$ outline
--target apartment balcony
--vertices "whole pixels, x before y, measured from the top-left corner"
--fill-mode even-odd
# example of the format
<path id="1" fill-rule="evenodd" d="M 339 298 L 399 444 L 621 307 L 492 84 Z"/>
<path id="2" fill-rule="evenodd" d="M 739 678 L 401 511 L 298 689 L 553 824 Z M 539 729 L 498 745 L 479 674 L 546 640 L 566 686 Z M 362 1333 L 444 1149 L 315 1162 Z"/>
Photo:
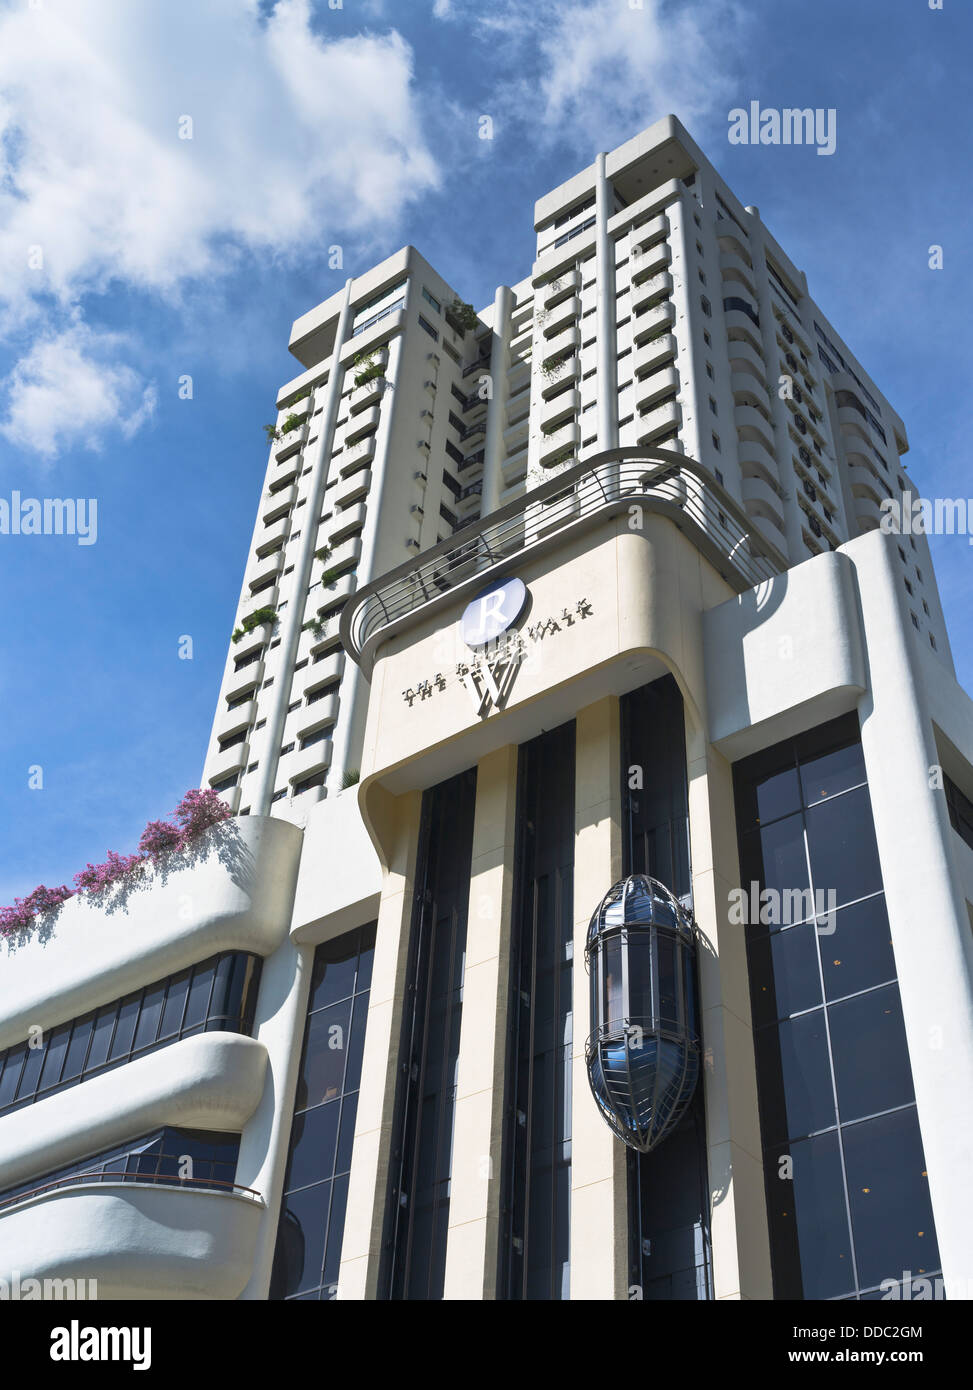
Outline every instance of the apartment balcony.
<path id="1" fill-rule="evenodd" d="M 519 444 L 526 441 L 528 436 L 530 417 L 527 415 L 514 423 L 507 426 L 503 432 L 503 442 L 505 451 L 509 452 Z"/>
<path id="2" fill-rule="evenodd" d="M 761 477 L 745 476 L 742 480 L 742 495 L 747 510 L 755 515 L 770 516 L 783 535 L 785 531 L 784 508 L 782 498 Z"/>
<path id="3" fill-rule="evenodd" d="M 283 566 L 283 552 L 281 548 L 260 558 L 255 564 L 252 576 L 248 582 L 251 591 L 265 585 L 267 580 L 273 578 L 275 583 Z"/>
<path id="4" fill-rule="evenodd" d="M 679 389 L 679 373 L 672 364 L 661 368 L 635 382 L 633 399 L 636 410 L 640 411 L 650 406 L 663 397 L 671 395 Z"/>
<path id="5" fill-rule="evenodd" d="M 671 295 L 673 288 L 673 276 L 668 272 L 662 272 L 632 287 L 631 294 L 631 302 L 633 314 L 638 314 L 641 310 L 654 305 L 666 299 Z"/>
<path id="6" fill-rule="evenodd" d="M 756 375 L 768 391 L 770 385 L 767 365 L 762 354 L 756 351 L 752 345 L 746 341 L 736 339 L 729 342 L 728 349 L 731 372 L 746 371 L 748 367 L 752 375 Z"/>
<path id="7" fill-rule="evenodd" d="M 188 1187 L 175 1179 L 168 1183 L 127 1180 L 75 1182 L 40 1192 L 0 1212 L 0 1238 L 7 1270 L 23 1270 L 36 1279 L 96 1281 L 99 1300 L 234 1300 L 241 1294 L 251 1276 L 264 1204 L 259 1194 L 240 1189 L 217 1191 Z"/>
<path id="8" fill-rule="evenodd" d="M 354 358 L 359 354 L 369 355 L 385 347 L 391 339 L 401 333 L 406 325 L 406 309 L 402 307 L 384 314 L 368 327 L 345 342 L 339 353 L 339 362 L 348 371 L 354 370 Z"/>
<path id="9" fill-rule="evenodd" d="M 550 308 L 565 296 L 576 295 L 580 293 L 582 283 L 580 270 L 575 267 L 564 271 L 547 284 L 540 288 L 539 296 L 544 307 Z"/>
<path id="10" fill-rule="evenodd" d="M 573 355 L 556 363 L 551 370 L 549 379 L 543 378 L 544 384 L 541 390 L 541 398 L 546 399 L 558 392 L 568 380 L 577 380 L 581 374 L 581 360 L 579 355 Z"/>
<path id="11" fill-rule="evenodd" d="M 353 533 L 359 531 L 364 525 L 366 517 L 366 506 L 363 500 L 358 503 L 342 508 L 336 515 L 331 524 L 329 535 L 329 542 L 333 547 L 337 547 Z"/>
<path id="12" fill-rule="evenodd" d="M 731 372 L 731 389 L 733 393 L 735 404 L 740 407 L 753 406 L 761 406 L 769 413 L 771 409 L 771 400 L 767 388 L 750 372 Z"/>
<path id="13" fill-rule="evenodd" d="M 296 499 L 297 489 L 293 483 L 289 486 L 279 489 L 266 498 L 262 518 L 265 524 L 270 524 L 288 512 Z"/>
<path id="14" fill-rule="evenodd" d="M 211 785 L 217 784 L 236 773 L 242 772 L 246 767 L 249 757 L 249 742 L 236 745 L 222 753 L 217 752 L 209 765 L 207 779 Z"/>
<path id="15" fill-rule="evenodd" d="M 735 229 L 734 224 L 724 221 L 719 224 L 717 239 L 721 252 L 737 256 L 742 262 L 748 274 L 752 274 L 752 264 L 750 250 L 742 234 Z"/>
<path id="16" fill-rule="evenodd" d="M 737 309 L 724 310 L 724 319 L 728 334 L 733 341 L 735 335 L 742 335 L 753 344 L 759 346 L 762 341 L 760 326 L 754 322 L 747 313 Z"/>
<path id="17" fill-rule="evenodd" d="M 350 415 L 354 416 L 370 406 L 375 405 L 379 402 L 386 389 L 386 378 L 382 376 L 376 376 L 359 387 L 353 388 L 348 401 Z"/>
<path id="18" fill-rule="evenodd" d="M 542 399 L 539 414 L 539 422 L 542 429 L 560 422 L 569 416 L 575 415 L 580 407 L 580 393 L 577 388 L 571 387 L 546 400 Z"/>
<path id="19" fill-rule="evenodd" d="M 665 213 L 660 213 L 650 219 L 631 233 L 631 241 L 633 253 L 645 255 L 646 250 L 659 242 L 667 239 L 670 233 L 670 225 L 668 217 Z"/>
<path id="20" fill-rule="evenodd" d="M 651 444 L 654 439 L 673 428 L 679 428 L 682 422 L 682 411 L 678 401 L 668 401 L 656 407 L 643 416 L 637 419 L 636 423 L 638 430 L 638 442 L 641 447 Z"/>
<path id="21" fill-rule="evenodd" d="M 671 250 L 664 241 L 647 248 L 644 252 L 633 254 L 631 265 L 631 280 L 633 285 L 640 285 L 660 273 L 665 272 L 671 263 Z"/>
<path id="22" fill-rule="evenodd" d="M 555 466 L 573 456 L 579 445 L 581 436 L 579 424 L 572 420 L 554 430 L 551 434 L 542 436 L 538 454 L 539 460 L 542 466 Z"/>
<path id="23" fill-rule="evenodd" d="M 581 332 L 578 326 L 572 325 L 544 341 L 541 353 L 542 361 L 546 363 L 563 355 L 577 351 L 581 344 Z"/>
<path id="24" fill-rule="evenodd" d="M 671 334 L 661 334 L 660 336 L 645 342 L 633 350 L 632 363 L 634 372 L 638 375 L 642 375 L 677 356 L 677 345 L 675 337 Z"/>
<path id="25" fill-rule="evenodd" d="M 265 663 L 261 660 L 245 667 L 238 672 L 232 672 L 227 676 L 223 691 L 224 698 L 228 701 L 232 701 L 260 686 L 263 682 Z"/>
<path id="26" fill-rule="evenodd" d="M 252 699 L 243 704 L 226 712 L 217 727 L 217 736 L 220 741 L 250 727 L 256 718 L 257 704 L 256 699 Z"/>
<path id="27" fill-rule="evenodd" d="M 255 548 L 257 555 L 261 557 L 273 551 L 280 550 L 286 541 L 289 529 L 289 518 L 285 515 L 269 525 L 265 526 L 257 541 Z"/>
<path id="28" fill-rule="evenodd" d="M 867 496 L 878 504 L 887 494 L 879 481 L 878 477 L 872 469 L 850 461 L 848 472 L 849 483 L 855 496 Z"/>
<path id="29" fill-rule="evenodd" d="M 785 531 L 779 524 L 772 512 L 757 511 L 756 504 L 752 509 L 748 509 L 748 514 L 752 522 L 758 529 L 763 538 L 771 543 L 774 547 L 782 550 L 785 554 L 787 544 Z"/>
<path id="30" fill-rule="evenodd" d="M 370 469 L 363 469 L 352 474 L 347 478 L 340 478 L 334 490 L 334 497 L 336 505 L 345 508 L 366 496 L 370 488 L 372 479 L 372 473 Z"/>
<path id="31" fill-rule="evenodd" d="M 336 691 L 314 703 L 303 707 L 297 719 L 295 730 L 298 739 L 302 739 L 322 729 L 334 724 L 337 720 L 340 706 L 340 694 Z"/>
<path id="32" fill-rule="evenodd" d="M 669 301 L 665 301 L 636 318 L 632 322 L 633 343 L 637 346 L 662 334 L 667 334 L 675 323 L 676 313 L 674 305 Z"/>
<path id="33" fill-rule="evenodd" d="M 465 425 L 463 429 L 460 433 L 460 440 L 464 443 L 477 436 L 485 433 L 487 416 L 485 410 L 484 413 L 477 419 Z"/>
<path id="34" fill-rule="evenodd" d="M 763 476 L 770 486 L 776 487 L 779 480 L 779 470 L 774 456 L 764 445 L 753 439 L 740 439 L 738 446 L 738 458 L 743 476 Z"/>
<path id="35" fill-rule="evenodd" d="M 351 450 L 346 448 L 339 456 L 339 473 L 342 478 L 348 477 L 360 470 L 367 467 L 374 461 L 375 453 L 375 438 L 373 434 L 358 441 Z"/>
<path id="36" fill-rule="evenodd" d="M 324 773 L 331 765 L 331 754 L 335 751 L 330 738 L 322 738 L 320 742 L 310 745 L 310 748 L 297 748 L 288 760 L 288 780 L 293 787 L 317 773 Z"/>
<path id="37" fill-rule="evenodd" d="M 856 517 L 861 527 L 866 530 L 875 530 L 882 524 L 883 514 L 878 503 L 870 494 L 854 495 L 854 505 Z"/>
<path id="38" fill-rule="evenodd" d="M 581 313 L 581 302 L 577 296 L 571 296 L 561 300 L 553 307 L 546 311 L 547 316 L 543 321 L 543 328 L 545 339 L 549 340 L 556 335 L 577 322 Z"/>
<path id="39" fill-rule="evenodd" d="M 505 458 L 502 464 L 502 471 L 506 487 L 512 487 L 523 481 L 526 476 L 528 466 L 529 452 L 526 443 L 521 449 Z"/>
<path id="40" fill-rule="evenodd" d="M 352 444 L 366 435 L 375 432 L 378 427 L 380 416 L 380 408 L 376 405 L 372 405 L 355 416 L 349 418 L 345 431 L 345 441 L 346 445 Z"/>
<path id="41" fill-rule="evenodd" d="M 302 458 L 300 452 L 294 452 L 285 461 L 278 460 L 274 472 L 273 479 L 276 486 L 285 485 L 292 482 L 299 477 L 302 467 Z"/>
<path id="42" fill-rule="evenodd" d="M 305 418 L 298 427 L 289 431 L 276 443 L 274 451 L 276 460 L 280 461 L 296 453 L 306 441 L 308 433 L 308 423 Z"/>
<path id="43" fill-rule="evenodd" d="M 321 588 L 317 600 L 318 611 L 332 607 L 337 603 L 354 593 L 357 587 L 357 576 L 353 573 L 346 573 Z"/>
<path id="44" fill-rule="evenodd" d="M 757 300 L 756 278 L 753 270 L 743 260 L 739 255 L 724 252 L 720 256 L 719 261 L 723 282 L 727 284 L 741 283 L 752 298 Z"/>
<path id="45" fill-rule="evenodd" d="M 345 660 L 345 654 L 343 650 L 339 649 L 330 656 L 307 669 L 307 678 L 304 688 L 305 695 L 311 694 L 316 689 L 332 680 L 340 678 L 344 670 Z M 313 704 L 309 708 L 314 709 Z"/>
<path id="46" fill-rule="evenodd" d="M 735 425 L 741 433 L 741 439 L 757 440 L 772 455 L 774 448 L 774 427 L 755 407 L 745 405 L 736 405 L 734 411 Z"/>
<path id="47" fill-rule="evenodd" d="M 362 550 L 362 540 L 360 535 L 354 535 L 334 547 L 326 563 L 327 570 L 343 570 L 351 567 L 357 563 L 360 558 Z"/>

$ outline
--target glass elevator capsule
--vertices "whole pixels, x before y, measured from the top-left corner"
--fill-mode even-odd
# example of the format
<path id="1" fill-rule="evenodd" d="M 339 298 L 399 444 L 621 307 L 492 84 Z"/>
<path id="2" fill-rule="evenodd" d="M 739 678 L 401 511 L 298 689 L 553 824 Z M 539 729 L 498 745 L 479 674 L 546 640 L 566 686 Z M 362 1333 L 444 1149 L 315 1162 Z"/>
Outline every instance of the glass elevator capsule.
<path id="1" fill-rule="evenodd" d="M 647 1154 L 675 1128 L 692 1098 L 699 1074 L 699 1044 L 695 991 L 695 926 L 690 916 L 664 884 L 646 876 L 636 874 L 613 885 L 591 918 L 586 945 L 586 963 L 590 978 L 592 1032 L 585 1049 L 591 1090 L 606 1122 L 628 1146 Z"/>

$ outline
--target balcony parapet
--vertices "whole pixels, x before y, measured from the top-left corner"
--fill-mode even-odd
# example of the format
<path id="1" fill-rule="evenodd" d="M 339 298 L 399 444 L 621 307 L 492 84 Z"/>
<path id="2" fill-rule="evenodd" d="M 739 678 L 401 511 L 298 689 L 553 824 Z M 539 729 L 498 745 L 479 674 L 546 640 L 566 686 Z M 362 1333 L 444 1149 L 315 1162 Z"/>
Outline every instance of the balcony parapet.
<path id="1" fill-rule="evenodd" d="M 472 592 L 499 578 L 546 548 L 563 544 L 570 533 L 597 523 L 638 503 L 647 511 L 667 515 L 739 594 L 784 571 L 789 562 L 754 526 L 744 509 L 700 464 L 673 450 L 647 446 L 606 451 L 568 469 L 373 582 L 359 589 L 343 608 L 340 631 L 344 649 L 370 674 L 377 645 L 420 615 L 426 617 L 468 591 Z M 529 518 L 544 512 L 544 530 L 530 524 Z"/>

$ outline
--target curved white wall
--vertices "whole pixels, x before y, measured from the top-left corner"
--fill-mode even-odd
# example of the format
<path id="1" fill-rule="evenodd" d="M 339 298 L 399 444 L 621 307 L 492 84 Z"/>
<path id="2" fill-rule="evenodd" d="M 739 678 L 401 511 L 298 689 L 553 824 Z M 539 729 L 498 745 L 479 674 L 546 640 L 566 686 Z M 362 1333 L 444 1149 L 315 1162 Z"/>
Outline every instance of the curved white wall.
<path id="1" fill-rule="evenodd" d="M 97 1280 L 97 1299 L 234 1299 L 248 1279 L 262 1205 L 246 1195 L 167 1186 L 107 1183 L 63 1189 L 33 1200 L 8 1212 L 0 1225 L 0 1274 L 9 1281 L 17 1273 L 20 1277 Z"/>
<path id="2" fill-rule="evenodd" d="M 301 830 L 281 819 L 245 817 L 207 831 L 195 853 L 174 857 L 171 867 L 139 875 L 123 893 L 109 895 L 104 908 L 85 896 L 71 899 L 62 906 L 48 930 L 35 930 L 23 942 L 13 938 L 4 943 L 0 968 L 0 1050 L 23 1040 L 32 1024 L 46 1030 L 223 950 L 232 949 L 269 956 L 286 936 L 289 927 L 302 840 Z"/>

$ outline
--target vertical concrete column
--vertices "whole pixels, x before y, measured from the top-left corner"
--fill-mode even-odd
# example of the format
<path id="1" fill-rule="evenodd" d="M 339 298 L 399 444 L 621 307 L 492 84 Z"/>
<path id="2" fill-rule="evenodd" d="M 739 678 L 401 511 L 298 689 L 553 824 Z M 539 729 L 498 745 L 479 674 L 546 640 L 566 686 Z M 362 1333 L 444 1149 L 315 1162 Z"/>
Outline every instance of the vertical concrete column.
<path id="1" fill-rule="evenodd" d="M 930 770 L 940 762 L 924 690 L 925 673 L 909 617 L 894 537 L 875 532 L 852 543 L 849 552 L 856 562 L 872 688 L 860 703 L 863 747 L 931 1197 L 945 1281 L 963 1281 L 967 1299 L 973 1286 L 973 1121 L 968 1100 L 973 1093 L 973 940 L 964 892 L 950 850 L 951 827 L 943 793 L 930 787 Z M 902 1271 L 888 1270 L 888 1277 L 902 1278 Z"/>
<path id="2" fill-rule="evenodd" d="M 390 464 L 390 445 L 394 404 L 404 350 L 404 335 L 399 335 L 388 343 L 389 360 L 386 375 L 385 391 L 376 438 L 375 454 L 371 465 L 372 477 L 366 504 L 366 522 L 362 537 L 362 548 L 357 567 L 359 587 L 377 576 L 380 509 L 383 504 L 386 480 Z M 370 686 L 358 662 L 348 662 L 341 681 L 339 718 L 333 732 L 332 757 L 327 780 L 329 795 L 340 791 L 345 773 L 359 772 Z"/>
<path id="3" fill-rule="evenodd" d="M 626 1150 L 601 1117 L 588 1085 L 584 1045 L 591 1030 L 589 982 L 583 953 L 591 914 L 610 886 L 622 876 L 622 810 L 620 776 L 620 715 L 618 699 L 611 695 L 577 712 L 576 735 L 573 1016 L 570 1256 L 572 1300 L 627 1299 L 628 1280 Z"/>
<path id="4" fill-rule="evenodd" d="M 269 1074 L 258 1109 L 245 1128 L 241 1142 L 236 1177 L 240 1183 L 261 1193 L 264 1203 L 251 1278 L 240 1297 L 245 1300 L 265 1300 L 269 1293 L 287 1158 L 315 947 L 295 945 L 289 938 L 264 962 L 254 1034 L 268 1052 Z"/>
<path id="5" fill-rule="evenodd" d="M 693 902 L 700 938 L 698 947 L 704 1094 L 709 1182 L 714 1294 L 717 1300 L 773 1298 L 758 1111 L 744 927 L 728 922 L 729 892 L 740 884 L 731 766 L 709 743 L 687 711 L 686 725 Z"/>
<path id="6" fill-rule="evenodd" d="M 340 1270 L 338 1296 L 342 1299 L 376 1299 L 390 1164 L 392 1129 L 414 892 L 414 879 L 420 824 L 421 794 L 416 792 L 391 800 L 384 819 L 383 850 L 388 860 L 378 918 L 375 954 L 367 1018 L 364 1056 L 356 1123 Z"/>
<path id="7" fill-rule="evenodd" d="M 500 507 L 500 495 L 504 486 L 502 468 L 504 457 L 503 437 L 508 395 L 508 372 L 512 314 L 514 298 L 512 289 L 501 285 L 496 291 L 494 305 L 494 322 L 489 370 L 492 391 L 487 410 L 482 481 L 481 516 L 485 516 Z"/>
<path id="8" fill-rule="evenodd" d="M 606 155 L 600 152 L 596 161 L 596 301 L 597 347 L 597 403 L 598 453 L 618 447 L 617 335 L 616 320 L 616 297 L 614 244 L 608 232 L 608 222 L 614 211 L 612 186 L 606 172 Z"/>
<path id="9" fill-rule="evenodd" d="M 518 749 L 512 744 L 492 753 L 478 763 L 464 988 L 458 1066 L 444 1299 L 493 1300 L 497 1281 L 507 1025 L 510 964 L 510 930 L 513 891 Z"/>
<path id="10" fill-rule="evenodd" d="M 344 375 L 339 356 L 347 334 L 351 313 L 351 290 L 353 281 L 350 277 L 345 284 L 344 299 L 338 322 L 317 444 L 312 460 L 307 508 L 295 564 L 292 595 L 286 616 L 281 623 L 280 675 L 276 682 L 267 718 L 264 751 L 251 805 L 252 815 L 266 815 L 270 812 L 280 755 L 280 747 L 292 685 L 314 555 L 317 544 L 318 523 L 329 472 L 331 455 Z"/>

